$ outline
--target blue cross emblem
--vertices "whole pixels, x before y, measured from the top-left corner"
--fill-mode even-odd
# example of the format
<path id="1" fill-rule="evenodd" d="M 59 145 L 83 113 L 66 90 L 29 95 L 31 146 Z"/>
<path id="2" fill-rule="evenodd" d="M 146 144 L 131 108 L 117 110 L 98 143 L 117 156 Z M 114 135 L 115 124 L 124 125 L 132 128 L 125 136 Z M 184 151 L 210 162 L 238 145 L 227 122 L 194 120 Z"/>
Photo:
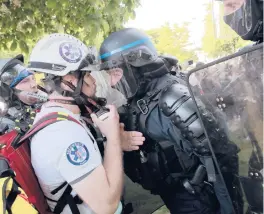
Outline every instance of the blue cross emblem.
<path id="1" fill-rule="evenodd" d="M 80 48 L 79 48 L 78 44 L 66 42 L 65 42 L 61 44 L 59 50 L 61 57 L 66 61 L 70 63 L 76 63 L 80 61 L 82 57 L 82 53 Z"/>
<path id="2" fill-rule="evenodd" d="M 83 144 L 79 142 L 75 142 L 68 147 L 67 152 L 67 157 L 68 161 L 74 165 L 82 165 L 88 161 L 89 157 L 89 153 L 87 147 Z"/>

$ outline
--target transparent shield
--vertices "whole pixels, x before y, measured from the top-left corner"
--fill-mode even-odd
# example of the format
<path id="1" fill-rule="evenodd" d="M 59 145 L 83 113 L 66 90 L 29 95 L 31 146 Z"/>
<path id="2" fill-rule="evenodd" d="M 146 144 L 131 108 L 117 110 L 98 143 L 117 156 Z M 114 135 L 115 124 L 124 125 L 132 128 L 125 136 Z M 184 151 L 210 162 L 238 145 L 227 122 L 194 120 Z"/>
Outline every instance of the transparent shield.
<path id="1" fill-rule="evenodd" d="M 4 72 L 1 74 L 0 81 L 11 87 L 14 87 L 16 85 L 25 78 L 34 73 L 28 71 L 23 65 L 19 64 L 16 65 L 8 69 Z"/>
<path id="2" fill-rule="evenodd" d="M 91 74 L 95 80 L 96 82 L 96 96 L 99 97 L 106 98 L 107 102 L 107 104 L 111 104 L 116 106 L 118 108 L 121 106 L 126 104 L 127 102 L 127 101 L 124 95 L 116 89 L 111 87 L 111 76 L 105 71 L 99 71 L 95 72 L 92 72 Z"/>
<path id="3" fill-rule="evenodd" d="M 217 154 L 217 145 L 211 144 L 213 149 L 212 153 L 215 154 L 215 163 L 221 170 L 226 186 L 225 190 L 230 196 L 237 213 L 263 213 L 263 45 L 261 44 L 251 47 L 253 48 L 223 58 L 197 69 L 193 69 L 190 73 L 188 86 L 194 99 L 198 102 L 202 101 L 217 120 L 220 126 L 225 130 L 230 142 L 236 144 L 240 151 L 238 153 L 238 165 L 237 170 L 232 170 L 233 176 L 238 182 L 230 182 L 230 177 L 224 175 L 230 164 L 224 162 Z M 215 139 L 211 139 L 210 130 L 203 120 L 207 136 L 212 143 Z M 244 209 L 236 210 L 236 205 L 242 206 Z M 235 192 L 242 197 L 234 197 Z M 199 112 L 201 120 L 203 115 Z"/>
<path id="4" fill-rule="evenodd" d="M 134 96 L 136 93 L 138 89 L 137 79 L 135 78 L 134 73 L 131 67 L 128 63 L 124 62 L 125 63 L 117 64 L 114 66 L 106 66 L 111 68 L 105 69 L 109 76 L 110 86 L 114 88 L 123 94 L 126 99 L 128 99 Z"/>

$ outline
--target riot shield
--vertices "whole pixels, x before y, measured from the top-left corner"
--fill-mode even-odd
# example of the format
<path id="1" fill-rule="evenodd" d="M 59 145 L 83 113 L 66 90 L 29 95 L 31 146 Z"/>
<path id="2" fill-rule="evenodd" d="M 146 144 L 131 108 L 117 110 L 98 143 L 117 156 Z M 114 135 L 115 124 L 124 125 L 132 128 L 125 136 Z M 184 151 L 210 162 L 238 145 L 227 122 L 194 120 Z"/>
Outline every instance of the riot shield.
<path id="1" fill-rule="evenodd" d="M 263 45 L 259 44 L 243 50 L 239 52 L 194 69 L 189 72 L 188 77 L 188 87 L 193 98 L 196 102 L 199 116 L 203 123 L 206 133 L 216 169 L 225 185 L 224 192 L 229 195 L 235 213 L 263 213 Z M 212 119 L 218 123 L 219 127 L 227 137 L 226 149 L 223 153 L 219 152 L 219 145 L 224 144 L 221 140 L 213 139 L 214 135 L 210 134 L 211 128 L 205 120 L 204 113 L 199 109 L 205 109 L 212 114 Z M 230 157 L 229 155 L 229 144 L 237 147 L 237 155 L 233 153 Z"/>

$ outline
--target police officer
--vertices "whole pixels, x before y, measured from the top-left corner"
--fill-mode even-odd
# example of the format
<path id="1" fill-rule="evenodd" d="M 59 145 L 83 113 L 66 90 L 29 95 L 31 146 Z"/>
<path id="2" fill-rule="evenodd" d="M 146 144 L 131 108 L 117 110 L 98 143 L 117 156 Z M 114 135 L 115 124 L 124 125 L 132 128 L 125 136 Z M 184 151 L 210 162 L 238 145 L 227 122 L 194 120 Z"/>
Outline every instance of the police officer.
<path id="1" fill-rule="evenodd" d="M 95 82 L 89 73 L 91 69 L 88 67 L 94 64 L 95 57 L 82 42 L 72 36 L 63 34 L 53 34 L 45 37 L 38 42 L 31 53 L 28 70 L 37 71 L 45 74 L 44 83 L 43 87 L 50 93 L 49 101 L 43 104 L 41 110 L 36 117 L 35 122 L 46 117 L 49 113 L 56 112 L 61 115 L 70 116 L 78 123 L 67 120 L 62 121 L 49 125 L 37 133 L 33 138 L 31 142 L 31 158 L 34 169 L 47 200 L 50 207 L 54 213 L 76 213 L 80 214 L 101 213 L 121 213 L 121 205 L 120 200 L 123 184 L 123 175 L 121 142 L 119 118 L 117 111 L 113 106 L 109 106 L 109 109 L 102 114 L 103 108 L 98 102 L 95 96 L 96 87 Z M 103 161 L 98 147 L 93 136 L 80 116 L 81 111 L 83 112 L 87 109 L 87 115 L 92 116 L 93 120 L 107 139 Z M 96 111 L 101 112 L 98 116 L 104 116 L 99 118 L 95 115 L 90 115 Z M 86 88 L 87 97 L 82 92 L 82 88 Z"/>
<path id="2" fill-rule="evenodd" d="M 23 63 L 24 59 L 22 55 L 19 55 L 15 57 L 8 59 L 0 59 L 0 97 L 2 101 L 1 105 L 3 108 L 0 117 L 1 122 L 0 129 L 0 133 L 3 134 L 12 130 L 16 127 L 22 132 L 26 132 L 29 128 L 29 127 L 33 122 L 32 118 L 34 117 L 36 108 L 42 103 L 45 99 L 47 95 L 43 92 L 38 89 L 34 74 L 26 69 Z"/>
<path id="3" fill-rule="evenodd" d="M 263 0 L 215 0 L 218 1 L 223 1 L 224 7 L 224 19 L 225 23 L 231 27 L 241 38 L 245 40 L 249 40 L 253 41 L 257 43 L 263 43 Z"/>
<path id="4" fill-rule="evenodd" d="M 152 43 L 146 34 L 136 29 L 130 28 L 112 33 L 105 39 L 100 48 L 101 68 L 109 75 L 108 79 L 113 87 L 121 92 L 127 99 L 128 104 L 119 109 L 122 121 L 128 130 L 136 130 L 142 132 L 146 138 L 146 141 L 139 151 L 124 154 L 125 162 L 125 172 L 134 182 L 138 182 L 146 189 L 161 196 L 171 213 L 216 213 L 219 209 L 219 202 L 222 213 L 233 213 L 230 197 L 221 193 L 223 184 L 214 166 L 209 148 L 201 122 L 198 118 L 195 107 L 185 84 L 172 74 L 170 60 L 158 56 L 157 52 Z M 235 146 L 230 144 L 225 134 L 219 127 L 213 116 L 205 109 L 201 103 L 199 107 L 203 113 L 205 120 L 211 129 L 211 133 L 214 137 L 218 155 L 228 157 L 227 159 L 236 158 L 237 151 Z M 218 202 L 214 199 L 216 194 Z M 223 142 L 217 145 L 219 141 Z"/>

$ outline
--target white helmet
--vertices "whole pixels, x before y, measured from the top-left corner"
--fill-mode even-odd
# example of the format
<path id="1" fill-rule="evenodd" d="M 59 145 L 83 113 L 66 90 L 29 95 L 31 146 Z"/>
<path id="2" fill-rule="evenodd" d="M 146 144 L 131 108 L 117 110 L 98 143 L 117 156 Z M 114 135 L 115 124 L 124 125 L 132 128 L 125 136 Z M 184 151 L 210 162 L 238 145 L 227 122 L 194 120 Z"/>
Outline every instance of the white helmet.
<path id="1" fill-rule="evenodd" d="M 62 34 L 56 33 L 47 36 L 38 41 L 38 42 L 33 49 L 30 56 L 28 70 L 32 70 L 38 72 L 52 74 L 56 76 L 63 76 L 67 74 L 72 71 L 80 70 L 93 70 L 96 63 L 97 56 L 93 47 L 88 47 L 82 42 L 78 39 L 72 36 L 67 34 Z"/>
<path id="2" fill-rule="evenodd" d="M 86 71 L 98 71 L 99 67 L 97 50 L 93 47 L 88 47 L 78 39 L 70 35 L 64 34 L 52 34 L 40 39 L 32 51 L 29 62 L 28 70 L 31 70 L 47 74 L 43 81 L 45 90 L 50 94 L 54 91 L 58 92 L 63 96 L 72 97 L 75 101 L 58 99 L 55 101 L 79 106 L 82 112 L 89 108 L 89 112 L 94 112 L 101 109 L 100 105 L 105 105 L 105 99 L 94 97 L 96 96 L 89 97 L 82 92 L 83 79 Z M 71 72 L 77 72 L 78 76 L 78 82 L 76 86 L 66 80 L 62 82 L 72 89 L 72 91 L 66 91 L 60 87 L 57 81 L 61 81 L 59 77 L 65 76 Z"/>

